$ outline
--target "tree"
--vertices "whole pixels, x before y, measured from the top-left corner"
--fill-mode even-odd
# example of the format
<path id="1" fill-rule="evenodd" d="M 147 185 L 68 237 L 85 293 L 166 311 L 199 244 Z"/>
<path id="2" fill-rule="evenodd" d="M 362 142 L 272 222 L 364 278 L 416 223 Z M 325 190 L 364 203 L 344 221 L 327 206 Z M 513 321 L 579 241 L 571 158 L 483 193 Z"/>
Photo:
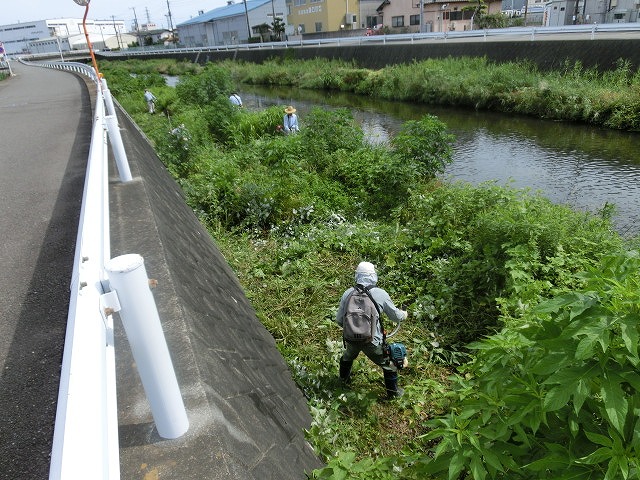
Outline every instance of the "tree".
<path id="1" fill-rule="evenodd" d="M 474 0 L 469 6 L 462 7 L 461 11 L 472 11 L 471 22 L 470 27 L 472 31 L 474 27 L 474 19 L 481 17 L 486 14 L 488 8 L 484 0 Z"/>
<path id="2" fill-rule="evenodd" d="M 285 30 L 285 24 L 282 18 L 278 17 L 275 17 L 272 26 L 273 35 L 272 36 L 272 41 L 282 41 Z"/>

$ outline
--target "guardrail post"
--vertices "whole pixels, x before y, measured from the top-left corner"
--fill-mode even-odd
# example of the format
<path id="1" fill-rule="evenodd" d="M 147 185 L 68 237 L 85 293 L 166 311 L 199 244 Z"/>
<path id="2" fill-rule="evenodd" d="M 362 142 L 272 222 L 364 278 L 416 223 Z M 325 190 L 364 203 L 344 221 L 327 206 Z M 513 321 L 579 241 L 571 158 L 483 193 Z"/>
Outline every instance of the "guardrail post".
<path id="1" fill-rule="evenodd" d="M 116 291 L 121 308 L 119 312 L 141 379 L 159 435 L 167 440 L 181 437 L 189 428 L 189 423 L 160 321 L 155 302 L 151 293 L 143 258 L 137 254 L 128 254 L 116 257 L 106 262 L 105 266 L 112 289 Z"/>
<path id="2" fill-rule="evenodd" d="M 132 176 L 130 170 L 126 153 L 124 147 L 116 116 L 114 115 L 106 115 L 105 119 L 107 126 L 109 140 L 111 144 L 116 162 L 121 182 L 128 182 L 132 180 Z"/>
<path id="3" fill-rule="evenodd" d="M 102 78 L 101 80 L 103 97 L 105 101 L 107 108 L 108 115 L 115 116 L 116 114 L 115 108 L 112 96 L 108 88 L 106 79 Z"/>

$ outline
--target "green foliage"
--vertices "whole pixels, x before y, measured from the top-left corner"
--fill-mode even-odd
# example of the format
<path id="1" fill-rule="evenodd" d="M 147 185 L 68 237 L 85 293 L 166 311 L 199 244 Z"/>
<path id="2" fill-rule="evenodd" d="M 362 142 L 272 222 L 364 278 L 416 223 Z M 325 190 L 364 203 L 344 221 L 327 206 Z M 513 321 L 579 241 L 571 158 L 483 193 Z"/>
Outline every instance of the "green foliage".
<path id="1" fill-rule="evenodd" d="M 498 313 L 504 319 L 517 318 L 545 297 L 580 284 L 577 273 L 594 264 L 604 252 L 619 249 L 621 243 L 618 237 L 609 233 L 607 220 L 576 213 L 567 208 L 555 205 L 543 197 L 489 185 L 477 188 L 459 184 L 442 188 L 432 185 L 413 192 L 408 205 L 398 211 L 399 221 L 403 226 L 403 247 L 387 254 L 384 262 L 395 267 L 403 275 L 406 294 L 414 292 L 414 316 L 427 323 L 432 330 L 443 336 L 440 340 L 447 344 L 465 343 L 498 326 Z M 421 279 L 414 282 L 406 279 Z"/>
<path id="2" fill-rule="evenodd" d="M 420 120 L 405 122 L 400 131 L 392 141 L 393 151 L 399 158 L 401 162 L 416 165 L 416 174 L 425 179 L 433 179 L 437 173 L 443 173 L 446 165 L 452 162 L 452 147 L 455 137 L 447 133 L 445 124 L 438 120 L 436 116 L 428 115 Z"/>
<path id="3" fill-rule="evenodd" d="M 615 71 L 600 73 L 595 70 L 586 70 L 578 63 L 567 65 L 561 71 L 541 72 L 534 66 L 525 62 L 495 64 L 484 58 L 458 58 L 430 59 L 410 64 L 392 65 L 380 70 L 368 70 L 351 63 L 318 59 L 308 61 L 274 60 L 255 65 L 237 62 L 223 63 L 238 81 L 256 84 L 294 85 L 300 88 L 341 90 L 398 101 L 416 101 L 429 104 L 451 105 L 516 113 L 544 118 L 582 122 L 614 128 L 636 131 L 640 128 L 637 121 L 640 102 L 640 74 L 632 70 L 628 62 L 620 61 Z M 506 17 L 498 14 L 481 16 L 483 23 L 506 22 Z"/>
<path id="4" fill-rule="evenodd" d="M 284 64 L 291 77 L 344 87 L 350 82 L 412 98 L 443 98 L 447 102 L 519 105 L 512 99 L 523 90 L 552 99 L 560 82 L 574 82 L 582 76 L 580 67 L 568 68 L 541 87 L 527 66 L 518 66 L 517 76 L 507 67 L 494 69 L 483 59 L 459 62 L 452 60 L 394 68 L 389 76 L 341 63 L 322 78 L 327 62 L 268 62 L 252 69 L 238 62 L 205 69 L 206 87 L 198 77 L 184 79 L 182 90 L 155 86 L 166 107 L 163 115 L 145 115 L 138 78 L 147 70 L 103 69 L 120 101 L 154 143 L 158 153 L 182 187 L 192 208 L 211 232 L 287 362 L 295 380 L 308 399 L 313 422 L 306 435 L 328 465 L 310 474 L 313 478 L 396 479 L 637 478 L 636 430 L 638 375 L 638 256 L 619 254 L 623 243 L 611 230 L 606 210 L 600 217 L 573 212 L 530 193 L 494 186 L 446 185 L 432 178 L 450 161 L 451 138 L 444 125 L 431 116 L 406 124 L 391 145 L 369 146 L 348 111 L 314 111 L 304 117 L 300 134 L 284 136 L 274 132 L 283 115 L 281 106 L 253 112 L 231 108 L 226 95 L 227 70 L 237 78 L 243 71 L 251 80 L 285 78 L 280 68 Z M 381 286 L 411 315 L 396 338 L 409 348 L 409 366 L 401 373 L 406 395 L 392 402 L 379 401 L 385 395 L 379 369 L 364 359 L 354 363 L 352 388 L 344 389 L 337 381 L 337 360 L 342 349 L 340 332 L 333 320 L 341 293 L 353 282 L 353 268 L 362 258 L 377 264 Z M 616 81 L 637 83 L 637 78 L 621 68 Z M 500 89 L 500 103 L 489 92 Z"/>
<path id="5" fill-rule="evenodd" d="M 281 17 L 275 17 L 272 22 L 271 26 L 273 33 L 271 40 L 274 41 L 282 41 L 285 30 L 286 25 Z"/>
<path id="6" fill-rule="evenodd" d="M 222 98 L 226 99 L 229 95 L 233 87 L 233 83 L 227 70 L 213 64 L 207 64 L 203 71 L 195 75 L 184 75 L 176 86 L 176 92 L 180 101 L 186 104 L 197 105 L 203 105 L 210 104 Z"/>
<path id="7" fill-rule="evenodd" d="M 488 29 L 505 28 L 508 23 L 508 18 L 504 15 L 500 13 L 492 14 L 479 15 L 476 21 L 476 26 L 480 29 Z"/>
<path id="8" fill-rule="evenodd" d="M 526 479 L 615 479 L 640 478 L 640 432 L 636 415 L 640 405 L 639 342 L 640 258 L 634 253 L 609 256 L 583 276 L 584 287 L 544 302 L 528 313 L 520 323 L 471 346 L 475 351 L 475 357 L 461 376 L 456 377 L 455 388 L 460 397 L 459 406 L 448 416 L 429 422 L 434 429 L 425 438 L 439 438 L 440 442 L 434 450 L 434 460 L 416 467 L 426 474 L 438 474 L 440 478 L 455 478 L 464 473 L 475 479 L 521 478 Z"/>

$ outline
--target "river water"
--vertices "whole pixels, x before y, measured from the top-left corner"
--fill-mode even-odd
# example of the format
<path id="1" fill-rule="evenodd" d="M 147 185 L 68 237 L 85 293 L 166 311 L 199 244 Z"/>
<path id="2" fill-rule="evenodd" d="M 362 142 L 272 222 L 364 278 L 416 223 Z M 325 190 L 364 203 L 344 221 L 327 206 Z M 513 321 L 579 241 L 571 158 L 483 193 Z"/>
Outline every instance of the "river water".
<path id="1" fill-rule="evenodd" d="M 329 108 L 348 107 L 372 142 L 385 142 L 394 135 L 404 121 L 418 119 L 427 114 L 436 115 L 456 137 L 452 164 L 447 167 L 444 177 L 449 181 L 461 181 L 476 184 L 486 182 L 539 191 L 555 203 L 567 204 L 577 210 L 597 212 L 609 203 L 617 206 L 613 224 L 623 236 L 640 235 L 640 156 L 638 152 L 640 134 L 620 132 L 577 124 L 534 119 L 526 117 L 381 100 L 337 92 L 323 92 L 275 87 L 250 86 L 242 85 L 240 93 L 245 107 L 250 109 L 261 108 L 273 105 L 294 105 L 298 111 L 301 128 L 304 128 L 304 116 L 314 105 Z"/>

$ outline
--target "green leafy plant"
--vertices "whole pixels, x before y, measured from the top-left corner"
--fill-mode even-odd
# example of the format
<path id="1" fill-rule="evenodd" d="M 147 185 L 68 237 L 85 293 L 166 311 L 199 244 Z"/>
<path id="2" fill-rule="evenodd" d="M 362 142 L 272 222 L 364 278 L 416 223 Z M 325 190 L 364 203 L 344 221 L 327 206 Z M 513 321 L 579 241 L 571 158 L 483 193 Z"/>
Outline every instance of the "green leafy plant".
<path id="1" fill-rule="evenodd" d="M 640 477 L 640 435 L 636 415 L 640 404 L 640 376 L 637 371 L 640 360 L 638 348 L 640 260 L 635 253 L 610 256 L 584 276 L 584 288 L 561 295 L 542 303 L 523 318 L 522 322 L 471 346 L 476 356 L 463 375 L 456 377 L 455 387 L 460 397 L 459 405 L 450 415 L 430 422 L 434 429 L 424 438 L 441 440 L 434 450 L 434 459 L 416 467 L 425 473 L 455 480 L 465 473 L 474 479 L 520 478 L 531 479 L 550 478 L 623 479 Z"/>

